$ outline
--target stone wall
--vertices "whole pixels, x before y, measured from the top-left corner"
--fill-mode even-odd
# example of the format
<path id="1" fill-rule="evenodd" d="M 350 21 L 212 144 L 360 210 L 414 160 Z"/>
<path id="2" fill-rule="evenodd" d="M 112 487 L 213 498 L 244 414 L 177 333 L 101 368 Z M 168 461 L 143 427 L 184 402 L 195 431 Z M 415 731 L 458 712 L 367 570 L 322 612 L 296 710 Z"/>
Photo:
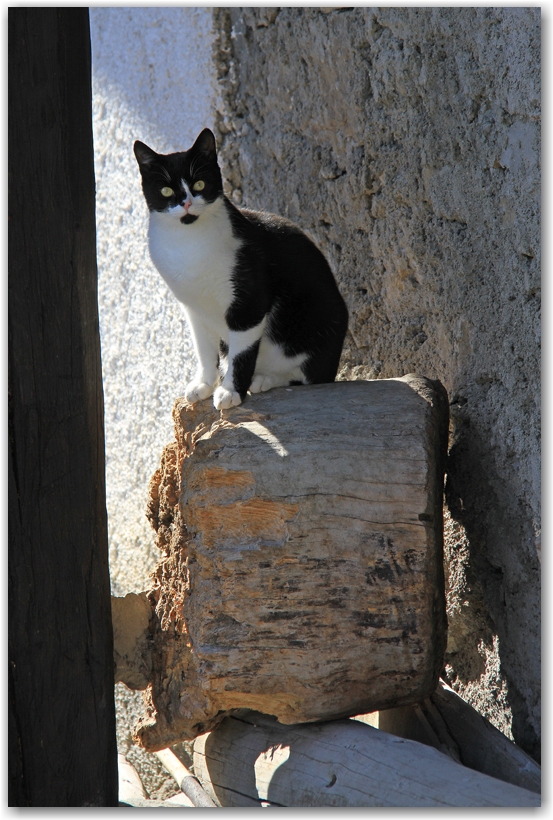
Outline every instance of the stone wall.
<path id="1" fill-rule="evenodd" d="M 446 672 L 449 682 L 528 752 L 539 757 L 540 649 L 539 547 L 540 457 L 540 263 L 539 258 L 540 8 L 240 8 L 214 9 L 219 93 L 217 123 L 224 172 L 233 201 L 249 207 L 278 212 L 298 222 L 328 255 L 351 312 L 340 378 L 387 378 L 414 371 L 443 381 L 451 401 L 451 442 L 447 484 L 446 550 L 450 628 Z"/>

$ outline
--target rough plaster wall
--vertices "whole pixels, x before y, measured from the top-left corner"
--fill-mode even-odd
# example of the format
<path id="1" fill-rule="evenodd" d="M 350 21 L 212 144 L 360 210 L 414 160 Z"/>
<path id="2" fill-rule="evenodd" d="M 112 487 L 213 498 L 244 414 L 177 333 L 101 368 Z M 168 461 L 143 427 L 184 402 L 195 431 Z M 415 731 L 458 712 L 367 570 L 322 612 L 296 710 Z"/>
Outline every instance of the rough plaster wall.
<path id="1" fill-rule="evenodd" d="M 442 380 L 450 395 L 452 423 L 447 489 L 446 556 L 449 573 L 450 638 L 446 670 L 450 682 L 528 752 L 539 757 L 540 652 L 539 551 L 540 515 L 539 340 L 540 336 L 539 187 L 540 16 L 539 8 L 356 8 L 342 11 L 300 8 L 238 8 L 214 10 L 220 86 L 217 122 L 228 189 L 237 204 L 286 214 L 309 232 L 329 257 L 352 315 L 340 377 L 391 377 L 413 371 Z"/>
<path id="2" fill-rule="evenodd" d="M 138 167 L 132 151 L 133 140 L 140 139 L 160 152 L 187 149 L 204 126 L 213 126 L 212 101 L 212 16 L 208 8 L 94 8 L 90 10 L 93 63 L 93 104 L 96 177 L 100 323 L 104 385 L 110 561 L 113 595 L 142 591 L 149 586 L 148 575 L 159 557 L 145 512 L 149 480 L 159 464 L 162 448 L 174 437 L 171 413 L 175 399 L 181 395 L 195 363 L 191 343 L 181 310 L 150 261 L 147 249 L 147 211 L 141 189 Z M 142 709 L 142 696 L 119 684 L 116 688 L 119 750 L 136 766 L 151 796 L 161 797 L 177 789 L 156 759 L 131 745 L 130 731 Z"/>

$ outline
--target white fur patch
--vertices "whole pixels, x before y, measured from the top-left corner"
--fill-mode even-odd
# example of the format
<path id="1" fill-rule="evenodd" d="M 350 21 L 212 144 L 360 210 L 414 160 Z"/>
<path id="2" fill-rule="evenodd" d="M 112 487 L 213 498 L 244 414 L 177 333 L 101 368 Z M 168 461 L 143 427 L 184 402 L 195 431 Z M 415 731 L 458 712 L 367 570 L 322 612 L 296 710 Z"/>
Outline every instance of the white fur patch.
<path id="1" fill-rule="evenodd" d="M 240 396 L 237 392 L 228 389 L 223 386 L 219 386 L 215 391 L 214 396 L 214 405 L 217 410 L 228 409 L 231 407 L 240 405 L 242 401 Z"/>
<path id="2" fill-rule="evenodd" d="M 194 384 L 209 384 L 213 388 L 219 383 L 219 373 L 217 365 L 220 335 L 214 329 L 215 321 L 211 324 L 190 308 L 184 307 L 191 333 L 198 365 Z M 221 334 L 225 332 L 226 324 L 223 318 L 222 325 L 218 328 Z"/>
<path id="3" fill-rule="evenodd" d="M 181 205 L 162 213 L 154 211 L 150 213 L 149 232 L 149 248 L 152 261 L 178 300 L 209 322 L 220 326 L 224 323 L 224 315 L 233 298 L 230 277 L 241 242 L 233 236 L 230 223 L 222 198 L 206 206 L 199 219 L 187 226 L 179 220 L 185 214 Z"/>
<path id="4" fill-rule="evenodd" d="M 193 381 L 186 386 L 185 395 L 186 400 L 192 404 L 194 404 L 201 400 L 205 399 L 212 395 L 214 391 L 214 385 L 200 381 Z"/>
<path id="5" fill-rule="evenodd" d="M 234 359 L 241 353 L 249 349 L 253 344 L 261 339 L 266 323 L 266 316 L 262 321 L 256 326 L 245 331 L 228 331 L 228 343 L 229 347 L 228 356 L 228 366 L 226 374 L 223 381 L 223 387 L 231 390 L 234 385 Z"/>
<path id="6" fill-rule="evenodd" d="M 261 392 L 279 386 L 287 386 L 290 381 L 297 381 L 306 384 L 306 379 L 301 369 L 301 365 L 309 358 L 307 353 L 300 354 L 294 357 L 287 357 L 280 346 L 275 344 L 264 335 L 261 342 L 254 375 L 250 389 L 252 393 Z"/>

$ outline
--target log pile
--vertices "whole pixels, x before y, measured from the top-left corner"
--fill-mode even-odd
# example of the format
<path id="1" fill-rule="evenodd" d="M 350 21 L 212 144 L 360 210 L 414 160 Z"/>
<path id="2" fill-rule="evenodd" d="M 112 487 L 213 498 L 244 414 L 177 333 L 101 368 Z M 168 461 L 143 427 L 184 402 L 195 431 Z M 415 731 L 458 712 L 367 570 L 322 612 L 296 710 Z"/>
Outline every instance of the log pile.
<path id="1" fill-rule="evenodd" d="M 350 382 L 275 390 L 249 398 L 245 405 L 220 413 L 206 401 L 193 407 L 180 399 L 175 408 L 176 442 L 165 450 L 160 468 L 152 480 L 149 511 L 164 557 L 157 568 L 149 598 L 152 607 L 151 708 L 135 734 L 146 749 L 153 751 L 210 730 L 233 710 L 248 707 L 273 715 L 286 724 L 330 719 L 419 701 L 435 690 L 445 650 L 446 628 L 442 557 L 442 493 L 447 434 L 447 400 L 442 385 L 410 375 L 402 379 Z"/>
<path id="2" fill-rule="evenodd" d="M 147 692 L 147 712 L 135 730 L 135 739 L 148 751 L 160 751 L 178 742 L 195 738 L 194 772 L 217 806 L 539 806 L 540 768 L 439 680 L 446 640 L 442 544 L 442 498 L 448 422 L 447 398 L 441 384 L 417 377 L 276 390 L 250 398 L 243 406 L 219 413 L 207 401 L 193 407 L 179 399 L 174 410 L 176 441 L 166 448 L 150 488 L 149 515 L 163 554 L 148 592 L 113 600 L 116 679 Z"/>

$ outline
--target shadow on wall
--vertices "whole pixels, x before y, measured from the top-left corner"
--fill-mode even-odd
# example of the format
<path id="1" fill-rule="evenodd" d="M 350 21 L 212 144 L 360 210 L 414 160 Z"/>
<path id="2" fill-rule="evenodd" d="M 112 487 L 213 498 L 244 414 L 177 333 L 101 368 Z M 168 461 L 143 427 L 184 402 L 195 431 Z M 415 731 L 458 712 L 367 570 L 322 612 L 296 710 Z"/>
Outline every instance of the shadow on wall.
<path id="1" fill-rule="evenodd" d="M 521 547 L 534 540 L 528 510 L 513 508 L 508 501 L 511 496 L 502 479 L 493 468 L 493 450 L 485 440 L 465 422 L 458 428 L 449 452 L 445 495 L 450 514 L 465 530 L 469 556 L 465 571 L 465 598 L 469 603 L 473 625 L 478 628 L 478 636 L 488 647 L 493 644 L 494 635 L 498 635 L 501 669 L 507 684 L 506 700 L 512 713 L 512 734 L 515 741 L 539 762 L 541 758 L 540 745 L 536 741 L 534 722 L 539 711 L 539 690 L 532 693 L 531 700 L 521 692 L 517 668 L 522 662 L 539 674 L 539 649 L 528 638 L 541 616 L 536 602 L 536 591 L 540 586 L 540 564 L 535 555 L 527 555 L 525 562 L 513 560 L 511 567 L 493 563 L 491 556 L 500 552 L 501 545 L 510 541 Z M 473 634 L 465 631 L 461 645 L 457 645 L 455 653 L 446 655 L 446 664 L 451 663 L 455 671 L 452 683 L 457 679 L 463 686 L 484 674 L 484 659 Z M 456 630 L 454 621 L 450 628 Z"/>

